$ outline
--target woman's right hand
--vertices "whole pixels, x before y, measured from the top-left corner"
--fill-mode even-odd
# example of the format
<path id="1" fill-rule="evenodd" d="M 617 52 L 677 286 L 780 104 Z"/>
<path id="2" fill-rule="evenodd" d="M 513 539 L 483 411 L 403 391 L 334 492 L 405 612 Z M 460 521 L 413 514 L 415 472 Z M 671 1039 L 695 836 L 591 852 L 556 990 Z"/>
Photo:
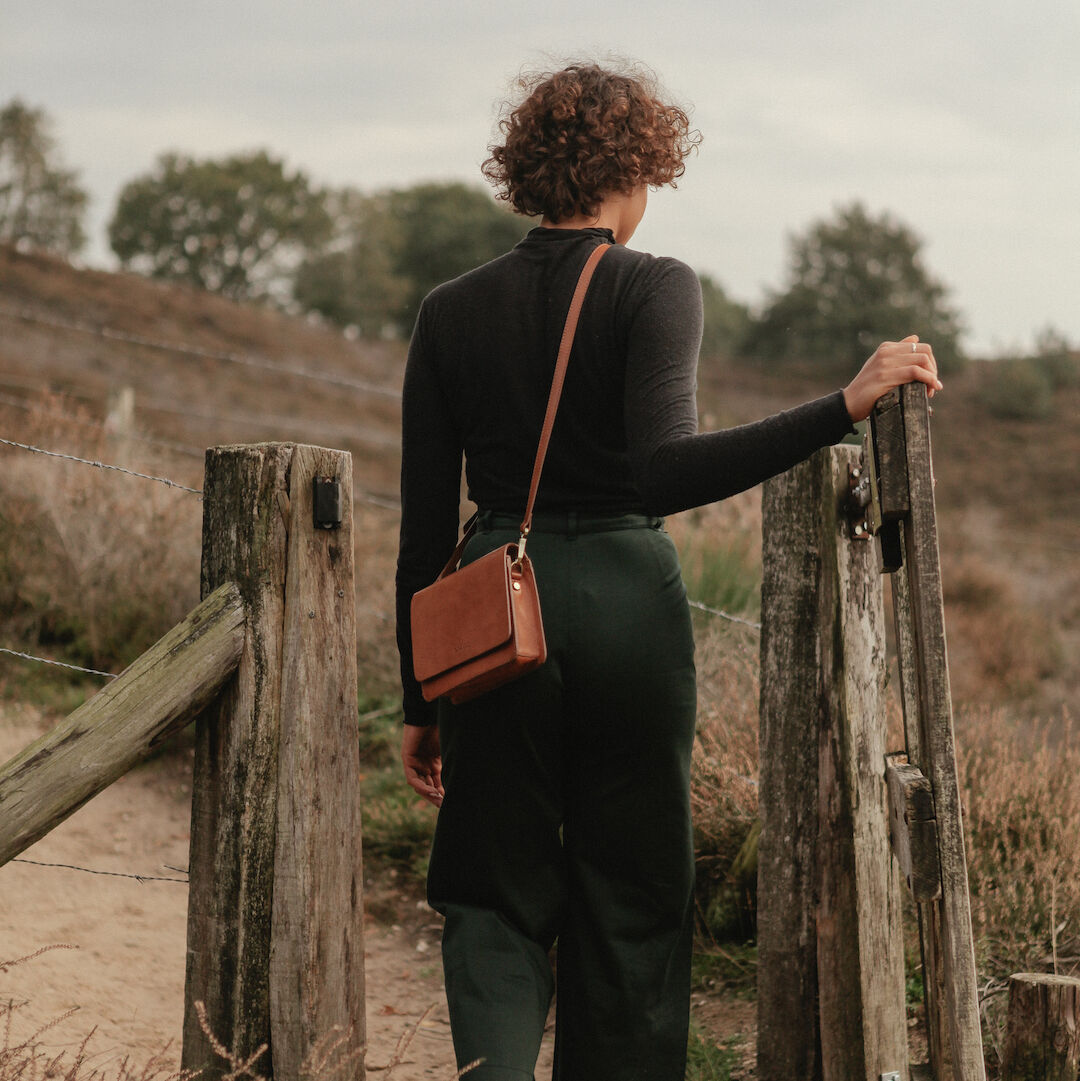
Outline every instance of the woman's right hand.
<path id="1" fill-rule="evenodd" d="M 419 795 L 436 807 L 441 807 L 444 794 L 441 776 L 441 760 L 438 727 L 434 724 L 426 727 L 405 724 L 403 728 L 401 756 L 406 780 Z"/>
<path id="2" fill-rule="evenodd" d="M 911 335 L 898 342 L 885 342 L 878 347 L 859 372 L 843 391 L 845 404 L 853 423 L 867 419 L 877 400 L 894 387 L 917 380 L 927 384 L 930 398 L 943 386 L 937 376 L 937 366 L 931 346 L 927 343 L 920 343 L 917 335 Z"/>

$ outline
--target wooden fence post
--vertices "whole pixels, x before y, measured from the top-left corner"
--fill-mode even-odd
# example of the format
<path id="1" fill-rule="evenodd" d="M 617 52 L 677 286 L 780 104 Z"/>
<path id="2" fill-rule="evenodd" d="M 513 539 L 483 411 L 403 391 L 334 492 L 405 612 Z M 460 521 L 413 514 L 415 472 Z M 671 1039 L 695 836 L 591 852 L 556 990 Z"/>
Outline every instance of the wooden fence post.
<path id="1" fill-rule="evenodd" d="M 1076 1081 L 1080 1067 L 1080 979 L 1048 974 L 1017 973 L 1010 977 L 1007 1031 L 1002 1066 L 1002 1081 Z"/>
<path id="2" fill-rule="evenodd" d="M 876 554 L 872 545 L 850 540 L 844 507 L 848 494 L 848 471 L 859 460 L 857 447 L 828 448 L 765 486 L 763 497 L 763 550 L 760 777 L 761 832 L 758 893 L 759 999 L 758 1075 L 761 1081 L 785 1081 L 793 1077 L 815 1081 L 861 1081 L 894 1072 L 908 1077 L 903 959 L 897 871 L 889 846 L 884 773 L 885 733 L 883 694 L 885 679 L 884 612 Z"/>
<path id="3" fill-rule="evenodd" d="M 363 1081 L 364 1001 L 358 742 L 357 738 L 351 458 L 344 452 L 286 444 L 211 448 L 207 455 L 204 500 L 202 592 L 230 580 L 239 587 L 248 613 L 248 632 L 237 673 L 216 704 L 199 720 L 193 793 L 183 1067 L 219 1077 L 229 1067 L 215 1055 L 197 1014 L 195 1002 L 203 1002 L 210 1031 L 240 1060 L 268 1046 L 253 1068 L 264 1077 L 295 1081 L 318 1042 L 348 1032 L 343 1049 L 356 1055 L 348 1074 Z M 313 482 L 316 477 L 334 478 L 339 488 L 340 525 L 324 529 L 313 526 Z"/>
<path id="4" fill-rule="evenodd" d="M 910 383 L 893 392 L 901 407 L 910 508 L 902 523 L 903 568 L 892 575 L 898 623 L 911 621 L 907 632 L 897 629 L 909 760 L 929 779 L 933 789 L 941 880 L 941 896 L 920 906 L 920 926 L 925 967 L 931 1061 L 939 1081 L 984 1081 L 986 1075 L 981 1038 L 981 1028 L 947 656 L 934 491 L 927 392 L 924 383 Z M 882 398 L 875 410 L 897 408 Z"/>

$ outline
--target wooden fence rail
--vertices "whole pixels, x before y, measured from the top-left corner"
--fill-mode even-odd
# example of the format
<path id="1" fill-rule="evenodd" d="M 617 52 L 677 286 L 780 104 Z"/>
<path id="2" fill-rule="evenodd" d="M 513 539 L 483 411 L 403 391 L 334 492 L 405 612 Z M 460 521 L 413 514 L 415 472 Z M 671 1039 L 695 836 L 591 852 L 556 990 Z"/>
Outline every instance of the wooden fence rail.
<path id="1" fill-rule="evenodd" d="M 192 613 L 106 687 L 50 731 L 0 768 L 0 866 L 12 859 L 139 762 L 166 736 L 183 726 L 216 696 L 239 662 L 244 638 L 244 608 L 238 589 L 227 583 L 208 596 Z"/>

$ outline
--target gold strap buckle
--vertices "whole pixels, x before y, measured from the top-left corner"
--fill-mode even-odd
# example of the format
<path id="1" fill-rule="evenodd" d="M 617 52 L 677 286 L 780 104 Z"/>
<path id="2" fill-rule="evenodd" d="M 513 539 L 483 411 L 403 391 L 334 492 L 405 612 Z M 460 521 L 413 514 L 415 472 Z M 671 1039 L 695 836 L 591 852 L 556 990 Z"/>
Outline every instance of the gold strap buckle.
<path id="1" fill-rule="evenodd" d="M 522 529 L 517 547 L 517 552 L 516 557 L 512 564 L 512 569 L 516 570 L 520 572 L 525 554 L 527 538 L 530 531 L 529 526 Z"/>

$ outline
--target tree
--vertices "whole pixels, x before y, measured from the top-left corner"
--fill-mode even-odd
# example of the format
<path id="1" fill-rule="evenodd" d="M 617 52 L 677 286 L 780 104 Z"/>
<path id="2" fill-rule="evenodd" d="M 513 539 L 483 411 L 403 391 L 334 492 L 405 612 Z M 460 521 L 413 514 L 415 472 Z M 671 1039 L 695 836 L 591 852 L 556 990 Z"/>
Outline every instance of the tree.
<path id="1" fill-rule="evenodd" d="M 750 320 L 749 312 L 746 306 L 729 298 L 722 286 L 706 274 L 699 274 L 703 306 L 703 330 L 701 348 L 701 357 L 707 359 L 731 357 L 738 351 L 748 331 Z"/>
<path id="2" fill-rule="evenodd" d="M 122 190 L 109 229 L 110 244 L 124 266 L 156 278 L 181 281 L 239 300 L 267 298 L 280 301 L 288 299 L 293 275 L 308 250 L 325 242 L 330 226 L 323 192 L 313 189 L 302 171 L 288 175 L 282 163 L 262 151 L 202 162 L 173 152 L 162 155 L 153 171 L 128 183 Z"/>
<path id="3" fill-rule="evenodd" d="M 30 108 L 16 97 L 0 113 L 0 241 L 52 251 L 65 256 L 81 251 L 86 239 L 82 224 L 88 194 L 77 184 L 77 173 L 61 168 L 54 141 L 49 132 L 50 123 L 43 110 Z"/>
<path id="4" fill-rule="evenodd" d="M 457 182 L 422 184 L 389 193 L 388 211 L 396 227 L 395 272 L 409 282 L 406 297 L 397 314 L 398 325 L 406 334 L 411 330 L 423 298 L 431 289 L 503 253 L 516 244 L 531 226 L 526 220 L 503 209 L 483 189 Z"/>
<path id="5" fill-rule="evenodd" d="M 858 202 L 839 209 L 834 219 L 818 221 L 803 235 L 792 239 L 787 290 L 771 296 L 760 318 L 752 325 L 742 350 L 744 357 L 775 362 L 804 360 L 814 362 L 839 375 L 856 369 L 882 340 L 897 340 L 913 332 L 931 343 L 942 371 L 955 366 L 962 358 L 958 343 L 961 326 L 958 314 L 946 301 L 947 289 L 924 268 L 920 256 L 921 242 L 914 232 L 887 213 L 875 218 Z"/>
<path id="6" fill-rule="evenodd" d="M 501 208 L 483 189 L 458 182 L 428 183 L 367 196 L 350 189 L 332 194 L 327 203 L 333 220 L 333 236 L 326 246 L 306 259 L 296 277 L 295 298 L 306 309 L 319 311 L 336 323 L 356 326 L 368 337 L 389 331 L 408 336 L 424 296 L 437 285 L 503 253 L 519 241 L 529 227 L 525 221 Z"/>
<path id="7" fill-rule="evenodd" d="M 397 247 L 396 223 L 390 218 L 387 194 L 367 196 L 353 188 L 329 193 L 326 206 L 332 222 L 332 236 L 324 248 L 309 255 L 298 269 L 294 283 L 294 297 L 305 310 L 318 312 L 339 326 L 355 326 L 364 337 L 375 338 L 397 329 L 397 317 L 409 292 L 409 282 L 395 272 L 394 264 Z"/>

